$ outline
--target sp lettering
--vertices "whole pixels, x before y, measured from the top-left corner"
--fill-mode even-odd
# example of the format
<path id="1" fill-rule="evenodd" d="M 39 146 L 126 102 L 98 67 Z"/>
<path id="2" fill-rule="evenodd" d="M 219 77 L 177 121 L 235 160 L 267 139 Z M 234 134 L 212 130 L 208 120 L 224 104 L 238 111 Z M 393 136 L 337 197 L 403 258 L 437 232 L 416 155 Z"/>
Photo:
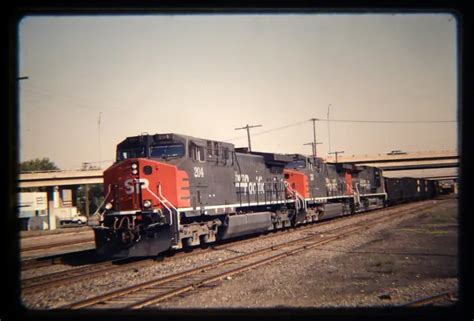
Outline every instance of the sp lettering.
<path id="1" fill-rule="evenodd" d="M 149 184 L 149 183 L 148 179 L 144 178 L 140 178 L 138 179 L 129 179 L 125 180 L 124 185 L 126 194 L 130 195 L 131 194 L 135 193 L 136 190 L 137 194 L 141 185 L 142 190 L 148 188 Z"/>

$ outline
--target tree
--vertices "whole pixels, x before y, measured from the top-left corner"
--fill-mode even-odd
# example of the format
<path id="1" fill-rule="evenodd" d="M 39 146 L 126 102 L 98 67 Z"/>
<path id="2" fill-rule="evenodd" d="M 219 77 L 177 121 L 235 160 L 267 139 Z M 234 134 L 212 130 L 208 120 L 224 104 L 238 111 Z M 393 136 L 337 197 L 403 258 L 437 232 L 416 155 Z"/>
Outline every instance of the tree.
<path id="1" fill-rule="evenodd" d="M 104 195 L 103 184 L 93 184 L 89 186 L 88 190 L 89 202 L 89 214 L 92 215 L 97 209 L 104 199 Z M 84 184 L 77 189 L 77 205 L 79 212 L 85 215 L 86 211 L 85 193 Z"/>
<path id="2" fill-rule="evenodd" d="M 32 160 L 25 161 L 21 163 L 20 164 L 20 172 L 36 171 L 55 170 L 59 170 L 59 169 L 55 164 L 55 163 L 51 161 L 47 158 L 46 157 L 41 159 L 37 158 Z"/>

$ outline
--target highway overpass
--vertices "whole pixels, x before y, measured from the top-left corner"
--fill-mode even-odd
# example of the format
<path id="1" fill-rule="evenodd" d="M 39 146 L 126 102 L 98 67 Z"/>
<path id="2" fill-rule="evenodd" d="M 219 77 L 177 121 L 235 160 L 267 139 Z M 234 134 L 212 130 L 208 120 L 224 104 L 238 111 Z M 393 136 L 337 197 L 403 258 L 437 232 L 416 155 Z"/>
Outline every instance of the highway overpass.
<path id="1" fill-rule="evenodd" d="M 43 187 L 77 185 L 92 184 L 103 184 L 103 170 L 65 170 L 63 171 L 53 171 L 29 173 L 21 173 L 17 181 L 19 189 L 20 188 Z"/>
<path id="2" fill-rule="evenodd" d="M 459 165 L 459 154 L 455 151 L 430 151 L 426 152 L 419 152 L 400 154 L 382 154 L 364 155 L 338 156 L 338 162 L 351 163 L 361 165 L 375 166 L 383 169 L 387 176 L 395 176 L 388 173 L 392 171 L 395 173 L 399 171 L 412 171 L 412 176 L 421 177 L 417 172 L 421 173 L 426 172 L 427 177 L 456 176 Z M 19 188 L 40 187 L 47 187 L 90 184 L 99 184 L 103 183 L 103 170 L 66 170 L 64 171 L 54 171 L 30 173 L 21 173 L 18 178 L 17 182 Z M 335 157 L 327 157 L 326 161 L 331 162 L 335 162 Z M 403 176 L 410 176 L 410 174 L 403 173 Z M 446 168 L 445 172 L 438 170 Z M 437 173 L 432 171 L 438 169 Z"/>
<path id="3" fill-rule="evenodd" d="M 338 162 L 350 163 L 360 165 L 375 166 L 384 170 L 384 172 L 391 171 L 412 170 L 435 169 L 450 169 L 459 167 L 459 156 L 457 151 L 423 151 L 423 152 L 383 154 L 361 155 L 355 155 L 349 156 L 339 155 L 337 159 Z M 326 162 L 334 162 L 337 160 L 332 156 L 326 158 Z"/>

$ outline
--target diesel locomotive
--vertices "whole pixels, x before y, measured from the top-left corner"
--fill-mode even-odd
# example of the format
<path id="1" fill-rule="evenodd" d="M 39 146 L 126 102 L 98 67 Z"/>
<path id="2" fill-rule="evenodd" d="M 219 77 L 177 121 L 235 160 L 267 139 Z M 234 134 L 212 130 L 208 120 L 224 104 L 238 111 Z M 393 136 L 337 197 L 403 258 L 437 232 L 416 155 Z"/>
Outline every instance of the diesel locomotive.
<path id="1" fill-rule="evenodd" d="M 171 134 L 141 135 L 127 138 L 117 145 L 116 162 L 104 172 L 104 186 L 105 200 L 93 224 L 97 251 L 104 255 L 115 257 L 154 256 L 169 249 L 180 249 L 251 234 L 259 233 L 319 220 L 383 207 L 389 199 L 381 170 L 377 168 L 340 163 L 334 164 L 326 163 L 322 159 L 296 154 L 284 154 L 257 152 L 235 148 L 233 144 L 169 133 Z"/>

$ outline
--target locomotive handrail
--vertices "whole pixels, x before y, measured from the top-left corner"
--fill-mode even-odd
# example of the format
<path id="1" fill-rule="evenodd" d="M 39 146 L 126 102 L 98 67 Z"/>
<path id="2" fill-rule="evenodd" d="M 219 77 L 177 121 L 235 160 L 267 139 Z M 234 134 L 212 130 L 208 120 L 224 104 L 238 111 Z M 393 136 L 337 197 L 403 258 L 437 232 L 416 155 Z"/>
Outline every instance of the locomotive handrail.
<path id="1" fill-rule="evenodd" d="M 233 159 L 235 158 L 236 163 L 239 171 L 239 175 L 243 174 L 242 173 L 238 159 L 237 155 L 234 150 L 233 153 L 232 151 Z M 238 184 L 239 184 L 238 189 L 238 193 L 240 206 L 242 206 L 242 202 L 241 185 L 241 179 L 239 179 Z"/>
<path id="2" fill-rule="evenodd" d="M 110 194 L 111 190 L 111 184 L 108 185 L 108 190 L 107 194 L 102 202 L 93 214 L 92 216 L 97 215 L 99 211 L 103 206 L 107 199 Z M 103 220 L 103 217 L 100 213 L 99 215 L 101 216 L 101 220 Z"/>
<path id="3" fill-rule="evenodd" d="M 171 207 L 177 213 L 178 211 L 174 205 L 162 195 L 161 190 L 161 185 L 158 185 L 157 188 L 160 197 L 158 196 L 154 193 L 147 187 L 146 188 L 170 213 L 170 225 L 174 224 L 173 223 L 173 219 L 172 217 L 173 211 L 169 208 Z M 168 203 L 170 207 L 167 207 L 169 206 L 165 203 Z"/>
<path id="4" fill-rule="evenodd" d="M 307 209 L 306 202 L 302 195 L 295 189 L 292 188 L 290 184 L 286 181 L 284 181 L 284 184 L 287 190 L 292 194 L 295 199 L 296 200 L 300 200 L 298 201 L 302 202 L 304 210 L 306 211 Z M 298 204 L 298 202 L 296 202 L 296 206 L 299 207 Z M 299 208 L 296 209 L 299 210 Z"/>
<path id="5" fill-rule="evenodd" d="M 162 195 L 161 189 L 161 185 L 158 185 L 158 191 L 161 198 L 163 200 L 169 204 L 176 212 L 177 210 L 175 206 L 174 208 L 174 205 Z"/>
<path id="6" fill-rule="evenodd" d="M 361 202 L 360 204 L 360 192 L 358 187 L 359 185 L 359 183 L 355 183 L 355 190 L 353 190 L 354 200 L 357 205 L 360 206 Z"/>

